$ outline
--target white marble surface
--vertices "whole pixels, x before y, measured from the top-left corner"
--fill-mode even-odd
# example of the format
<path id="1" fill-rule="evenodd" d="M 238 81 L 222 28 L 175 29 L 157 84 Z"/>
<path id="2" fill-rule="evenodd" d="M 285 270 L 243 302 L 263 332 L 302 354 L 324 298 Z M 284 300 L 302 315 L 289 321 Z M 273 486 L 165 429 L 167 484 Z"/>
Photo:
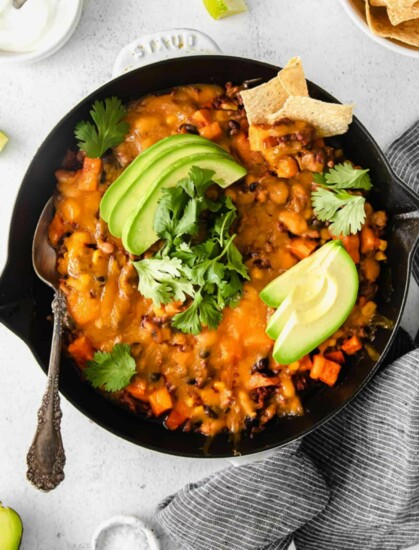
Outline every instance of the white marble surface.
<path id="1" fill-rule="evenodd" d="M 418 117 L 419 61 L 390 52 L 371 41 L 350 22 L 339 3 L 322 0 L 248 0 L 250 13 L 219 22 L 211 20 L 198 0 L 87 0 L 81 21 L 69 43 L 53 57 L 31 66 L 0 66 L 0 128 L 10 135 L 10 143 L 0 157 L 0 268 L 4 265 L 9 221 L 18 187 L 30 159 L 52 126 L 82 97 L 110 78 L 112 64 L 120 48 L 140 35 L 172 27 L 189 27 L 203 30 L 216 40 L 224 52 L 281 64 L 296 53 L 303 58 L 307 76 L 344 101 L 354 101 L 357 106 L 356 113 L 384 148 Z M 66 481 L 52 494 L 40 494 L 25 482 L 25 455 L 34 431 L 36 414 L 45 382 L 45 377 L 24 345 L 0 325 L 1 384 L 0 392 L 0 499 L 20 512 L 25 526 L 23 550 L 88 550 L 92 533 L 99 522 L 113 514 L 135 514 L 151 522 L 154 508 L 160 499 L 184 485 L 225 466 L 223 460 L 201 461 L 169 457 L 138 448 L 109 434 L 86 419 L 69 404 L 64 402 L 63 434 L 67 452 Z M 409 309 L 410 326 L 417 322 L 418 299 L 412 298 Z M 163 541 L 164 550 L 173 548 L 167 541 Z"/>

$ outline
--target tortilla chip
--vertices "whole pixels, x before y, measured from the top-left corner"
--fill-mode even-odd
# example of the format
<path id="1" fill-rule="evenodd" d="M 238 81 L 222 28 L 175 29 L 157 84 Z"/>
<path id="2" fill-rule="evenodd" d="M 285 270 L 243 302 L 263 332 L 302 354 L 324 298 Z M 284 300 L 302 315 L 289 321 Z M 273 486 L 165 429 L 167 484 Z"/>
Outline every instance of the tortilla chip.
<path id="1" fill-rule="evenodd" d="M 301 59 L 298 57 L 292 57 L 282 70 L 278 73 L 277 77 L 289 95 L 300 96 L 308 96 L 308 90 Z"/>
<path id="2" fill-rule="evenodd" d="M 399 24 L 395 26 L 391 24 L 388 14 L 386 9 L 371 7 L 368 0 L 366 2 L 366 12 L 368 25 L 373 32 L 379 36 L 395 39 L 413 46 L 419 47 L 419 19 L 413 19 Z"/>
<path id="3" fill-rule="evenodd" d="M 348 130 L 348 127 L 352 120 L 353 105 L 343 105 L 325 102 L 308 97 L 301 97 L 291 96 L 287 100 L 283 108 L 268 117 L 270 125 L 283 118 L 288 118 L 294 120 L 302 120 L 307 122 L 316 128 L 318 137 L 328 137 L 343 134 Z"/>
<path id="4" fill-rule="evenodd" d="M 265 123 L 267 119 L 267 115 L 278 110 L 283 106 L 289 95 L 279 79 L 276 76 L 275 78 L 255 88 L 245 90 L 240 93 L 246 112 L 248 120 L 250 124 L 261 124 Z"/>
<path id="5" fill-rule="evenodd" d="M 403 22 L 419 18 L 419 1 L 416 4 L 409 8 L 388 8 L 387 11 L 388 16 L 392 25 L 398 25 Z"/>
<path id="6" fill-rule="evenodd" d="M 249 90 L 245 90 L 240 93 L 243 101 L 249 123 L 252 124 L 263 124 L 267 122 L 267 116 L 281 109 L 290 95 L 301 95 L 308 96 L 308 90 L 300 57 L 293 57 L 278 74 L 275 78 L 259 86 Z"/>
<path id="7" fill-rule="evenodd" d="M 417 1 L 418 0 L 384 0 L 387 7 L 393 9 L 408 8 L 412 7 Z M 372 2 L 371 5 L 373 5 Z"/>

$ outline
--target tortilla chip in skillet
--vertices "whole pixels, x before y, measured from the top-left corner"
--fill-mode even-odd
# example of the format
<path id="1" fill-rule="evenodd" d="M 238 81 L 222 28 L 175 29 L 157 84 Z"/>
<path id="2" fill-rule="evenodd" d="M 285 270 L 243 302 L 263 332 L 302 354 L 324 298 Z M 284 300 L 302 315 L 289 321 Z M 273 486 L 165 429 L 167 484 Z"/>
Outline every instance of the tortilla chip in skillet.
<path id="1" fill-rule="evenodd" d="M 292 96 L 287 99 L 283 108 L 276 113 L 271 114 L 268 118 L 269 124 L 274 124 L 281 119 L 286 118 L 294 120 L 303 120 L 315 127 L 319 137 L 328 137 L 343 134 L 348 130 L 348 127 L 352 120 L 353 105 L 343 105 L 325 102 L 308 97 L 300 97 Z"/>
<path id="2" fill-rule="evenodd" d="M 282 70 L 278 74 L 277 78 L 278 78 L 289 95 L 294 96 L 309 96 L 307 85 L 301 60 L 299 57 L 292 57 Z"/>
<path id="3" fill-rule="evenodd" d="M 250 124 L 262 124 L 267 122 L 268 115 L 281 109 L 288 97 L 295 94 L 308 96 L 308 92 L 303 70 L 300 58 L 294 56 L 278 74 L 276 77 L 266 83 L 251 89 L 242 91 L 241 94 L 248 120 Z"/>
<path id="4" fill-rule="evenodd" d="M 368 0 L 366 2 L 366 13 L 368 25 L 375 34 L 387 38 L 392 38 L 413 46 L 419 47 L 419 19 L 414 19 L 407 21 L 405 21 L 397 25 L 392 25 L 386 10 L 385 8 L 371 7 Z"/>
<path id="5" fill-rule="evenodd" d="M 388 16 L 392 25 L 397 25 L 405 21 L 409 21 L 410 20 L 419 18 L 419 1 L 416 4 L 409 8 L 388 8 L 387 11 Z"/>

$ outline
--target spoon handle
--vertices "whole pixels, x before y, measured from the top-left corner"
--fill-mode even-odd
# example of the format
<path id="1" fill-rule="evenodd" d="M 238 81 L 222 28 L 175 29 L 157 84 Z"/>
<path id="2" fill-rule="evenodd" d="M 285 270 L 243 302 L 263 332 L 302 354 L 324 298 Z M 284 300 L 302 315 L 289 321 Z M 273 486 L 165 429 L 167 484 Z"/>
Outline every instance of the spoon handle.
<path id="1" fill-rule="evenodd" d="M 52 309 L 54 316 L 53 332 L 49 365 L 47 385 L 38 414 L 38 421 L 37 430 L 27 456 L 27 479 L 40 490 L 46 492 L 50 491 L 60 484 L 64 477 L 65 455 L 61 435 L 61 420 L 62 414 L 60 406 L 60 398 L 58 389 L 63 319 L 66 311 L 65 295 L 57 289 L 52 304 Z"/>

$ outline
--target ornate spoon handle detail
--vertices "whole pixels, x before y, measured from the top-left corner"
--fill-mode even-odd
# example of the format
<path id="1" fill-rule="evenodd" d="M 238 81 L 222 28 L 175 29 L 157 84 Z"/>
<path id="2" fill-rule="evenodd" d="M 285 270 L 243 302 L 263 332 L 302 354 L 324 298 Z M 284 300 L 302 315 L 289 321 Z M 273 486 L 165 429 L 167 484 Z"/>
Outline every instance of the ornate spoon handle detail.
<path id="1" fill-rule="evenodd" d="M 47 492 L 53 490 L 64 478 L 65 455 L 60 431 L 62 413 L 60 406 L 60 400 L 58 388 L 60 361 L 62 328 L 66 307 L 64 294 L 58 289 L 52 303 L 52 309 L 54 316 L 53 332 L 49 365 L 47 385 L 38 414 L 38 421 L 37 430 L 27 456 L 27 479 L 40 490 Z"/>

